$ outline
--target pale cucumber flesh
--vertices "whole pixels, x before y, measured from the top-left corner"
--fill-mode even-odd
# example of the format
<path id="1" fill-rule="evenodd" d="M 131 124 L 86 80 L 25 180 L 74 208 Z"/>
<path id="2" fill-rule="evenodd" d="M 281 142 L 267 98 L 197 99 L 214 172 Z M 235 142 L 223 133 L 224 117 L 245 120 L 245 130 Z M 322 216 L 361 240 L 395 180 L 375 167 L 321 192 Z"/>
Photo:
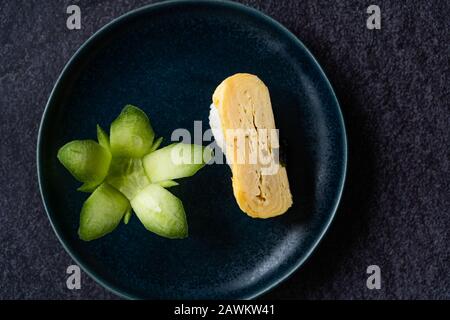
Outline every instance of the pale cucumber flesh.
<path id="1" fill-rule="evenodd" d="M 135 158 L 113 158 L 108 176 L 107 175 L 106 181 L 121 192 L 130 200 L 134 198 L 140 191 L 150 184 L 150 181 L 145 173 L 144 169 L 142 165 L 142 160 Z"/>
<path id="2" fill-rule="evenodd" d="M 102 183 L 88 198 L 83 205 L 80 217 L 80 224 L 78 233 L 80 238 L 85 241 L 93 240 L 101 237 L 109 233 L 115 229 L 120 222 L 125 213 L 130 207 L 129 202 L 120 192 L 106 183 Z"/>
<path id="3" fill-rule="evenodd" d="M 140 158 L 150 152 L 153 144 L 154 136 L 155 135 L 147 116 L 143 111 L 136 107 L 129 105 L 127 105 L 122 111 L 120 115 L 112 122 L 110 130 L 110 142 L 112 155 L 116 157 Z"/>
<path id="4" fill-rule="evenodd" d="M 175 143 L 155 151 L 147 155 L 143 158 L 143 165 L 146 173 L 152 183 L 168 180 L 170 180 L 192 176 L 206 164 L 211 158 L 211 149 L 203 147 L 199 145 L 191 144 Z"/>
<path id="5" fill-rule="evenodd" d="M 185 212 L 181 200 L 162 187 L 156 184 L 151 184 L 141 191 L 135 198 L 131 200 L 131 205 L 136 215 L 145 227 L 148 230 L 166 238 L 175 239 L 179 239 L 187 237 L 188 233 L 188 229 Z"/>

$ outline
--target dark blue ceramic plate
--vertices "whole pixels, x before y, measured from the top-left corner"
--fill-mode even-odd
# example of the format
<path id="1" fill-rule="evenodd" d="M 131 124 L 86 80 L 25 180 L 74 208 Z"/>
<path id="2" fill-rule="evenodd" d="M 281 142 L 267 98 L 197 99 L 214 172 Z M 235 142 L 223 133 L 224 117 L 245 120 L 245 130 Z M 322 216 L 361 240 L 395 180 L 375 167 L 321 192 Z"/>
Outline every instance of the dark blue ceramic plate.
<path id="1" fill-rule="evenodd" d="M 313 57 L 299 40 L 277 22 L 257 11 L 235 3 L 212 1 L 177 1 L 148 6 L 126 14 L 103 28 L 84 44 L 65 67 L 51 95 L 41 123 L 38 146 L 38 172 L 42 196 L 51 223 L 62 244 L 77 263 L 98 282 L 121 296 L 132 298 L 254 298 L 278 284 L 292 273 L 307 259 L 326 231 L 335 213 L 343 187 L 346 167 L 346 139 L 343 121 L 337 100 L 326 77 Z M 284 216 L 266 220 L 255 220 L 240 211 L 233 196 L 229 168 L 224 165 L 207 166 L 196 175 L 170 190 L 183 200 L 188 218 L 190 236 L 184 240 L 167 240 L 146 231 L 135 215 L 127 226 L 122 224 L 112 233 L 98 240 L 87 243 L 78 239 L 77 232 L 80 209 L 88 195 L 75 191 L 79 185 L 56 159 L 57 149 L 70 140 L 96 138 L 95 127 L 97 123 L 106 128 L 126 104 L 138 105 L 149 115 L 157 135 L 166 137 L 166 144 L 174 128 L 193 128 L 193 120 L 207 121 L 211 96 L 216 86 L 225 78 L 237 72 L 246 72 L 258 75 L 270 90 L 276 121 L 281 137 L 286 143 L 285 151 L 294 205 Z"/>

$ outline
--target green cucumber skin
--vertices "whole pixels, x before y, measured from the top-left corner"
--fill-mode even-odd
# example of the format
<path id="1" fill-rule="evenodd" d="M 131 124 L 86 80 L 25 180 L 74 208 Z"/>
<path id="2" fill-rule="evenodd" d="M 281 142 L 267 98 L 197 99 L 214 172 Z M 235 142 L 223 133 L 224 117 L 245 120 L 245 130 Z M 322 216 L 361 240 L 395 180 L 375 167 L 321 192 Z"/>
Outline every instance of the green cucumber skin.
<path id="1" fill-rule="evenodd" d="M 151 151 L 155 134 L 151 126 L 150 121 L 145 113 L 140 109 L 131 105 L 127 105 L 116 119 L 112 122 L 110 132 L 110 139 L 111 151 L 114 157 L 140 158 Z"/>
<path id="2" fill-rule="evenodd" d="M 205 165 L 211 158 L 203 159 L 204 154 L 211 156 L 211 149 L 196 145 L 179 143 L 175 143 L 155 151 L 147 155 L 143 159 L 143 165 L 146 172 L 152 183 L 168 180 L 173 180 L 175 179 L 189 177 L 193 175 Z M 178 163 L 171 157 L 174 155 L 184 155 L 191 155 L 186 163 Z"/>
<path id="3" fill-rule="evenodd" d="M 89 241 L 97 239 L 113 231 L 117 226 L 130 206 L 128 200 L 117 190 L 106 183 L 103 183 L 90 195 L 83 205 L 80 216 L 80 224 L 78 232 L 80 239 L 85 241 Z"/>
<path id="4" fill-rule="evenodd" d="M 153 144 L 151 148 L 150 153 L 153 152 L 158 149 L 161 144 L 163 140 L 163 137 L 159 137 Z"/>
<path id="5" fill-rule="evenodd" d="M 123 218 L 123 220 L 124 224 L 128 224 L 130 219 L 131 219 L 132 213 L 131 205 L 130 204 Z"/>
<path id="6" fill-rule="evenodd" d="M 165 181 L 161 181 L 157 182 L 157 184 L 165 188 L 169 188 L 174 186 L 178 186 L 180 184 L 175 181 L 171 180 L 163 180 Z"/>
<path id="7" fill-rule="evenodd" d="M 97 188 L 98 184 L 99 183 L 91 183 L 87 182 L 77 188 L 77 191 L 89 193 L 91 193 Z"/>
<path id="8" fill-rule="evenodd" d="M 160 236 L 171 239 L 182 239 L 188 237 L 188 228 L 185 211 L 181 200 L 162 187 L 156 184 L 151 184 L 141 191 L 131 202 L 133 210 L 146 229 Z"/>
<path id="9" fill-rule="evenodd" d="M 106 177 L 106 181 L 126 196 L 130 200 L 134 198 L 140 191 L 150 184 L 150 181 L 145 173 L 141 159 L 133 158 L 113 158 L 110 168 L 108 176 Z"/>
<path id="10" fill-rule="evenodd" d="M 58 159 L 65 168 L 73 175 L 75 179 L 86 184 L 80 187 L 81 191 L 95 188 L 98 185 L 102 182 L 108 173 L 111 161 L 111 155 L 109 151 L 93 140 L 75 140 L 66 144 L 59 149 L 57 156 Z"/>
<path id="11" fill-rule="evenodd" d="M 110 145 L 109 138 L 108 134 L 97 124 L 97 139 L 99 144 L 103 147 L 109 151 L 111 151 Z"/>

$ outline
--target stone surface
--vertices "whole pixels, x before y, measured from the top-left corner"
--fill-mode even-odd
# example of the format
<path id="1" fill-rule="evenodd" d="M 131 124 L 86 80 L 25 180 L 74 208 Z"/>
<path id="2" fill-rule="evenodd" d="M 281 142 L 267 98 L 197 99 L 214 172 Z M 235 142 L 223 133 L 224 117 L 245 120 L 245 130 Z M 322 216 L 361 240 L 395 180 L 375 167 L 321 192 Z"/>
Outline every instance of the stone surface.
<path id="1" fill-rule="evenodd" d="M 307 263 L 289 279 L 262 298 L 317 299 L 450 298 L 449 210 L 450 206 L 449 159 L 449 103 L 450 99 L 448 51 L 448 17 L 450 6 L 448 1 L 377 1 L 382 13 L 382 29 L 374 32 L 366 28 L 366 4 L 360 1 L 340 1 L 333 4 L 328 1 L 259 0 L 242 2 L 261 10 L 279 21 L 298 36 L 318 59 L 333 85 L 341 104 L 347 126 L 349 143 L 349 171 L 344 196 L 336 218 L 327 236 Z M 55 236 L 48 221 L 39 195 L 36 171 L 35 152 L 39 122 L 52 87 L 64 65 L 82 43 L 99 28 L 125 12 L 151 2 L 138 0 L 21 1 L 5 0 L 0 3 L 0 103 L 1 113 L 0 138 L 0 299 L 106 299 L 118 298 L 83 274 L 81 290 L 71 291 L 66 288 L 66 267 L 73 263 Z M 66 28 L 66 7 L 73 2 L 82 8 L 82 30 L 70 31 Z M 366 289 L 366 267 L 372 264 L 380 265 L 382 272 L 382 290 Z"/>

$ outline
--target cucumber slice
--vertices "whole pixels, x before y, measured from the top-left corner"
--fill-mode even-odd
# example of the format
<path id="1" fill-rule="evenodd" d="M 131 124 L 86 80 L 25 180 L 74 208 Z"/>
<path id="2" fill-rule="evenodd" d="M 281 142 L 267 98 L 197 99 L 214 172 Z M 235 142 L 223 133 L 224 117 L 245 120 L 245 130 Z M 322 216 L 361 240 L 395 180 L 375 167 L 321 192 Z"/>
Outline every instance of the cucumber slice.
<path id="1" fill-rule="evenodd" d="M 143 158 L 143 165 L 146 172 L 152 183 L 166 180 L 170 180 L 192 176 L 210 160 L 212 156 L 210 148 L 192 144 L 175 143 L 168 146 L 150 153 Z"/>
<path id="2" fill-rule="evenodd" d="M 188 227 L 185 213 L 181 200 L 162 187 L 156 184 L 151 184 L 143 190 L 131 201 L 131 205 L 138 218 L 142 222 L 146 229 L 163 237 L 174 239 L 179 239 L 187 237 L 188 233 Z"/>
<path id="3" fill-rule="evenodd" d="M 110 151 L 110 144 L 108 135 L 97 123 L 97 139 L 100 145 L 106 149 Z"/>
<path id="4" fill-rule="evenodd" d="M 80 224 L 78 232 L 80 239 L 87 241 L 97 239 L 109 233 L 115 229 L 120 222 L 125 213 L 129 207 L 129 202 L 121 193 L 106 183 L 103 183 L 90 195 L 83 205 L 80 217 Z"/>
<path id="5" fill-rule="evenodd" d="M 104 180 L 108 172 L 111 161 L 111 155 L 109 151 L 92 140 L 76 140 L 68 143 L 59 149 L 57 156 L 58 159 L 67 170 L 79 181 L 84 183 L 79 189 L 82 191 L 91 191 Z"/>
<path id="6" fill-rule="evenodd" d="M 121 192 L 130 200 L 134 198 L 140 191 L 150 184 L 150 181 L 145 173 L 144 169 L 142 165 L 142 160 L 135 158 L 113 158 L 111 164 L 109 173 L 106 179 L 106 181 Z"/>
<path id="7" fill-rule="evenodd" d="M 152 152 L 158 149 L 161 144 L 163 140 L 163 137 L 161 137 L 157 139 L 153 144 L 151 148 L 150 152 Z"/>
<path id="8" fill-rule="evenodd" d="M 129 221 L 132 215 L 132 211 L 131 206 L 129 206 L 124 216 L 123 220 L 124 224 L 128 224 Z"/>
<path id="9" fill-rule="evenodd" d="M 111 123 L 110 139 L 111 149 L 113 155 L 118 157 L 139 158 L 150 152 L 154 138 L 154 133 L 147 115 L 140 109 L 131 105 L 127 105 L 122 111 L 120 115 Z"/>
<path id="10" fill-rule="evenodd" d="M 158 182 L 157 183 L 157 184 L 165 188 L 168 188 L 179 185 L 176 181 L 170 180 L 166 180 Z"/>

